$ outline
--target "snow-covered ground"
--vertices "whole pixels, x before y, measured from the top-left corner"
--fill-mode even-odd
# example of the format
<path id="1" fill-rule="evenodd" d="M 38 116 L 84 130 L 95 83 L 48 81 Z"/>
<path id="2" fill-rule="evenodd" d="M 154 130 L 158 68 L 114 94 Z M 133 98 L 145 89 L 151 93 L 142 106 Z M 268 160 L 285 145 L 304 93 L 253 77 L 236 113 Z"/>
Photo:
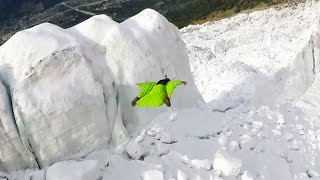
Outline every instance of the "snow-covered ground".
<path id="1" fill-rule="evenodd" d="M 86 138 L 80 144 L 89 144 L 98 147 L 90 138 L 98 138 L 100 144 L 114 139 L 112 133 L 125 138 L 114 143 L 126 142 L 121 145 L 110 146 L 88 153 L 92 149 L 80 146 L 85 151 L 79 156 L 69 157 L 67 161 L 58 162 L 41 171 L 34 170 L 0 173 L 0 178 L 6 179 L 89 180 L 129 179 L 158 180 L 198 180 L 231 179 L 251 180 L 255 179 L 268 180 L 287 180 L 320 179 L 320 75 L 320 2 L 310 1 L 304 4 L 277 10 L 272 8 L 200 25 L 189 26 L 180 30 L 182 38 L 186 45 L 186 50 L 177 30 L 161 16 L 153 11 L 147 10 L 119 25 L 100 16 L 87 21 L 66 31 L 61 30 L 62 42 L 52 49 L 61 48 L 60 57 L 47 56 L 53 52 L 49 49 L 47 55 L 34 53 L 32 60 L 22 57 L 30 57 L 24 51 L 20 57 L 25 61 L 21 66 L 19 59 L 6 59 L 2 64 L 1 76 L 9 79 L 2 79 L 3 85 L 0 92 L 5 92 L 8 87 L 13 87 L 12 96 L 19 98 L 15 102 L 30 111 L 35 104 L 43 108 L 41 113 L 16 110 L 14 116 L 19 112 L 26 113 L 19 117 L 23 122 L 34 114 L 45 118 L 46 123 L 65 117 L 66 125 L 73 122 L 75 116 L 81 120 L 77 127 L 91 126 L 84 129 L 90 133 L 95 127 L 114 122 L 116 117 L 120 127 L 107 128 L 106 140 L 96 137 L 85 137 L 89 133 L 66 134 L 57 130 L 59 126 L 52 122 L 53 128 L 40 127 L 54 135 L 56 140 L 72 139 L 64 136 L 72 135 L 76 138 Z M 155 109 L 131 108 L 129 102 L 137 92 L 132 85 L 138 81 L 146 81 L 160 79 L 164 72 L 172 77 L 190 80 L 188 87 L 179 88 L 174 95 L 172 108 Z M 64 94 L 71 106 L 80 104 L 84 108 L 92 103 L 99 118 L 84 115 L 88 111 L 72 108 L 84 114 L 76 115 L 62 107 L 59 112 L 46 110 L 48 100 L 39 98 L 50 97 L 51 91 L 46 94 L 38 95 L 41 89 L 56 83 L 61 88 L 70 82 L 77 83 L 81 86 L 78 94 L 91 95 L 98 99 L 92 102 L 87 99 L 78 104 L 78 96 L 71 96 L 74 91 L 72 84 Z M 43 151 L 33 154 L 26 150 L 13 152 L 14 157 L 17 153 L 21 157 L 39 157 L 43 153 L 44 166 L 57 161 L 56 157 L 44 150 L 53 146 L 56 151 L 68 145 L 56 143 L 49 138 L 48 145 L 37 144 L 39 139 L 32 139 L 36 133 L 32 131 L 21 136 L 36 147 L 45 147 Z M 2 122 L 14 121 L 6 107 L 11 107 L 7 93 L 1 93 L 2 106 L 0 113 Z M 10 57 L 4 50 L 12 50 L 26 40 L 17 41 L 13 39 L 11 44 L 6 44 L 0 48 L 0 57 Z M 37 77 L 29 82 L 22 76 L 26 67 L 35 67 L 33 71 Z M 14 135 L 15 131 L 11 130 L 6 135 L 15 147 L 23 149 Z M 67 73 L 56 72 L 55 67 L 69 67 L 75 64 L 81 69 L 73 68 Z M 63 51 L 70 41 L 79 44 L 79 48 Z M 31 66 L 33 62 L 44 58 L 48 63 L 43 65 Z M 2 159 L 9 150 L 0 146 L 0 156 Z M 9 162 L 1 168 L 15 169 L 15 164 Z M 99 127 L 94 135 L 101 136 L 106 129 Z M 79 79 L 74 75 L 82 72 L 89 75 Z M 79 42 L 79 36 L 86 36 L 90 41 Z M 203 106 L 202 100 L 197 93 L 198 89 L 208 106 Z M 56 102 L 63 104 L 58 95 L 51 97 Z M 62 75 L 65 80 L 53 80 L 57 74 Z M 93 124 L 85 124 L 87 117 L 92 117 Z M 76 61 L 80 57 L 86 62 L 90 61 L 92 65 Z M 101 109 L 107 109 L 106 116 L 99 113 Z M 39 31 L 46 36 L 42 40 L 53 36 Z M 189 66 L 186 62 L 187 50 L 189 55 Z M 105 103 L 114 98 L 118 99 L 113 103 Z M 24 158 L 25 164 L 18 167 L 28 165 L 28 158 Z M 53 63 L 60 59 L 68 62 Z M 63 130 L 74 130 L 71 126 Z M 44 132 L 40 140 L 46 139 Z M 5 129 L 15 129 L 13 125 Z M 104 102 L 99 101 L 102 94 Z M 73 152 L 69 147 L 67 154 Z M 31 104 L 26 103 L 22 100 L 28 100 Z M 26 31 L 25 39 L 30 32 Z M 22 158 L 11 158 L 18 161 Z M 109 83 L 110 79 L 116 86 Z"/>

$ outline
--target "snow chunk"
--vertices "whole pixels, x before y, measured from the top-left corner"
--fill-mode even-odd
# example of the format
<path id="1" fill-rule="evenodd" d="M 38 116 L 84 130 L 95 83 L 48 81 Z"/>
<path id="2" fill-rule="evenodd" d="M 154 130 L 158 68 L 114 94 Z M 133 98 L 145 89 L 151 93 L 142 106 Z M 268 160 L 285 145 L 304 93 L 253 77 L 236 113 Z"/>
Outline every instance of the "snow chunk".
<path id="1" fill-rule="evenodd" d="M 207 159 L 202 160 L 196 159 L 192 160 L 191 161 L 192 166 L 193 166 L 199 169 L 201 168 L 208 171 L 211 169 L 212 163 Z"/>
<path id="2" fill-rule="evenodd" d="M 14 180 L 44 180 L 45 178 L 46 170 L 32 170 L 26 169 L 28 170 L 21 170 L 11 173 L 6 173 L 0 172 L 0 179 L 3 180 L 9 180 L 13 179 Z"/>
<path id="3" fill-rule="evenodd" d="M 230 151 L 234 152 L 235 151 L 239 149 L 239 143 L 236 141 L 231 141 L 229 147 L 230 145 Z"/>
<path id="4" fill-rule="evenodd" d="M 170 135 L 171 134 L 165 133 L 161 136 L 160 142 L 163 143 L 167 144 L 171 144 L 177 141 L 173 139 Z"/>
<path id="5" fill-rule="evenodd" d="M 237 176 L 240 172 L 242 165 L 242 164 L 241 160 L 233 157 L 228 153 L 225 151 L 220 150 L 215 154 L 215 158 L 213 162 L 213 166 L 215 170 L 217 170 L 221 171 L 224 176 Z"/>
<path id="6" fill-rule="evenodd" d="M 176 119 L 177 115 L 177 113 L 176 112 L 172 112 L 170 115 L 170 120 L 173 121 Z"/>
<path id="7" fill-rule="evenodd" d="M 146 134 L 146 130 L 144 130 L 139 134 L 141 135 L 137 136 L 138 137 L 134 140 L 138 143 L 139 143 L 143 141 Z"/>
<path id="8" fill-rule="evenodd" d="M 188 175 L 186 173 L 179 169 L 178 171 L 177 169 L 177 180 L 188 180 Z"/>
<path id="9" fill-rule="evenodd" d="M 168 154 L 170 150 L 169 147 L 169 145 L 160 143 L 158 143 L 157 146 L 157 152 L 158 156 L 160 156 Z"/>
<path id="10" fill-rule="evenodd" d="M 144 136 L 140 135 L 136 137 L 135 142 L 139 143 L 143 141 L 144 140 Z"/>
<path id="11" fill-rule="evenodd" d="M 165 179 L 163 177 L 163 172 L 156 170 L 149 170 L 143 173 L 143 180 L 161 180 Z"/>
<path id="12" fill-rule="evenodd" d="M 227 137 L 223 135 L 218 138 L 218 142 L 223 146 L 225 146 L 227 142 Z"/>
<path id="13" fill-rule="evenodd" d="M 128 154 L 128 155 L 134 159 L 139 159 L 144 156 L 145 156 L 146 152 L 145 149 L 143 149 L 141 145 L 134 141 L 130 141 L 126 147 L 126 151 Z"/>
<path id="14" fill-rule="evenodd" d="M 299 142 L 296 140 L 295 139 L 292 143 L 292 149 L 295 150 L 299 150 L 300 148 Z"/>
<path id="15" fill-rule="evenodd" d="M 85 153 L 90 151 L 111 141 L 112 128 L 109 123 L 114 123 L 114 119 L 109 119 L 106 114 L 107 105 L 104 100 L 109 97 L 104 92 L 103 85 L 96 80 L 95 76 L 87 62 L 88 60 L 78 48 L 70 48 L 43 59 L 39 61 L 37 65 L 33 67 L 29 67 L 31 71 L 26 75 L 31 77 L 19 81 L 18 86 L 13 93 L 14 98 L 13 107 L 15 114 L 19 114 L 16 119 L 21 136 L 27 137 L 30 139 L 23 139 L 25 144 L 30 144 L 36 155 L 41 167 L 45 167 L 54 162 L 76 153 Z"/>
<path id="16" fill-rule="evenodd" d="M 84 161 L 79 161 L 81 162 L 73 161 L 63 161 L 55 164 L 51 166 L 47 169 L 46 178 L 48 180 L 75 180 L 73 179 L 81 180 L 96 179 L 100 176 L 99 175 L 98 161 L 94 160 L 88 160 Z"/>
<path id="17" fill-rule="evenodd" d="M 155 137 L 156 140 L 160 140 L 162 135 L 161 136 L 161 132 L 159 135 L 158 133 Z"/>
<path id="18" fill-rule="evenodd" d="M 244 171 L 243 175 L 241 176 L 241 180 L 254 180 L 255 179 L 253 175 L 249 172 L 248 171 Z"/>
<path id="19" fill-rule="evenodd" d="M 263 127 L 263 122 L 259 121 L 253 121 L 253 126 L 258 129 L 262 129 Z"/>

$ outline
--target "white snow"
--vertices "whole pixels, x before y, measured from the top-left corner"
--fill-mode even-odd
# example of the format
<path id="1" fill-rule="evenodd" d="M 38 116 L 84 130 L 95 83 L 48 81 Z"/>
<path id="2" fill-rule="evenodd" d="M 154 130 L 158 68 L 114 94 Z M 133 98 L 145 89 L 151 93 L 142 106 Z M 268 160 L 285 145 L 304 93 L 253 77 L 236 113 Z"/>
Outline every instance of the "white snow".
<path id="1" fill-rule="evenodd" d="M 163 173 L 161 171 L 155 170 L 149 170 L 145 172 L 144 175 L 143 180 L 163 180 Z"/>
<path id="2" fill-rule="evenodd" d="M 221 171 L 223 176 L 236 176 L 240 174 L 241 167 L 242 165 L 241 160 L 233 157 L 227 152 L 223 151 L 218 151 L 215 155 L 215 157 L 213 163 L 213 168 L 218 171 Z"/>
<path id="3" fill-rule="evenodd" d="M 146 9 L 135 16 L 119 24 L 104 15 L 95 16 L 69 29 L 63 29 L 54 25 L 47 23 L 19 32 L 0 48 L 0 78 L 5 87 L 0 87 L 3 104 L 1 121 L 5 126 L 5 131 L 0 133 L 7 145 L 0 147 L 1 166 L 0 170 L 5 171 L 28 168 L 45 168 L 58 161 L 84 156 L 94 150 L 109 146 L 116 146 L 127 142 L 129 138 L 128 132 L 132 133 L 138 132 L 149 123 L 150 119 L 165 111 L 165 108 L 154 109 L 136 108 L 131 107 L 131 101 L 138 93 L 139 89 L 135 84 L 144 81 L 156 81 L 167 75 L 171 78 L 184 80 L 190 82 L 183 88 L 178 88 L 172 102 L 174 108 L 195 107 L 205 104 L 194 84 L 188 61 L 187 49 L 179 34 L 179 30 L 158 13 L 150 9 Z M 128 153 L 137 158 L 141 155 L 129 150 Z M 143 141 L 142 136 L 137 141 Z M 189 99 L 183 98 L 188 95 Z M 136 150 L 135 145 L 132 150 Z"/>
<path id="4" fill-rule="evenodd" d="M 195 167 L 199 169 L 202 168 L 208 171 L 211 170 L 212 166 L 210 161 L 207 159 L 202 160 L 196 159 L 195 159 L 191 161 L 191 164 Z"/>
<path id="5" fill-rule="evenodd" d="M 46 180 L 69 180 L 73 179 L 82 180 L 95 179 L 99 178 L 98 160 L 87 160 L 79 162 L 75 161 L 64 161 L 54 164 L 47 169 L 46 174 Z"/>
<path id="6" fill-rule="evenodd" d="M 252 176 L 254 175 L 252 175 L 247 171 L 245 171 L 241 177 L 241 180 L 253 180 L 256 179 Z"/>
<path id="7" fill-rule="evenodd" d="M 170 150 L 170 146 L 162 143 L 158 143 L 157 146 L 157 152 L 158 156 L 160 156 L 168 154 Z"/>
<path id="8" fill-rule="evenodd" d="M 187 180 L 188 179 L 188 175 L 187 177 L 186 173 L 182 172 L 184 171 L 178 170 L 177 173 L 177 180 Z"/>
<path id="9" fill-rule="evenodd" d="M 3 86 L 0 90 L 0 97 L 3 101 L 0 107 L 1 121 L 7 129 L 0 136 L 9 139 L 8 146 L 17 146 L 17 151 L 9 152 L 4 146 L 0 147 L 1 170 L 12 170 L 36 166 L 34 156 L 44 166 L 57 161 L 62 157 L 74 160 L 59 162 L 42 171 L 2 173 L 6 177 L 27 178 L 38 172 L 37 177 L 44 177 L 44 171 L 47 179 L 75 179 L 121 179 L 216 180 L 220 179 L 265 180 L 276 179 L 286 180 L 319 179 L 320 165 L 320 125 L 319 121 L 320 87 L 319 65 L 320 61 L 320 1 L 309 1 L 298 5 L 276 9 L 272 8 L 200 25 L 191 25 L 179 31 L 162 16 L 154 11 L 148 9 L 120 24 L 114 22 L 106 16 L 96 16 L 68 30 L 64 30 L 53 25 L 45 24 L 19 33 L 0 48 L 0 75 Z M 173 108 L 132 108 L 130 102 L 139 91 L 133 84 L 142 81 L 156 81 L 165 75 L 188 81 L 188 87 L 178 88 L 172 99 Z M 45 50 L 40 52 L 40 44 L 45 38 L 54 42 L 45 45 Z M 10 99 L 13 95 L 14 116 L 7 111 L 11 109 Z M 84 151 L 76 156 L 73 147 L 79 147 Z M 96 151 L 100 143 L 109 146 Z M 30 46 L 25 47 L 29 39 L 35 39 Z M 15 138 L 21 137 L 23 144 L 19 144 Z M 12 123 L 17 120 L 18 132 Z M 71 137 L 80 141 L 71 143 Z M 17 46 L 22 50 L 14 54 Z M 15 165 L 17 161 L 23 162 L 21 166 Z M 29 77 L 24 72 L 36 74 Z M 207 104 L 205 107 L 200 92 Z M 87 127 L 78 132 L 79 127 Z M 91 138 L 100 142 L 91 142 Z"/>

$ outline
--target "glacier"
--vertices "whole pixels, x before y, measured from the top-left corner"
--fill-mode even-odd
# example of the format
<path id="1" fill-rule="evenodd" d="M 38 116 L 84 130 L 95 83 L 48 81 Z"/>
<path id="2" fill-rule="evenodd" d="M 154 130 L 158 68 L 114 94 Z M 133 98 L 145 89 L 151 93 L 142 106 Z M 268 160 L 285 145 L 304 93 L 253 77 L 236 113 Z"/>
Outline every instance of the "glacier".
<path id="1" fill-rule="evenodd" d="M 249 180 L 258 179 L 265 180 L 276 179 L 287 180 L 320 179 L 320 138 L 319 124 L 320 83 L 319 69 L 320 57 L 320 1 L 308 1 L 298 4 L 248 13 L 241 13 L 233 17 L 199 25 L 191 25 L 179 30 L 156 11 L 147 9 L 121 23 L 116 23 L 106 16 L 96 16 L 69 29 L 63 29 L 50 24 L 43 24 L 18 33 L 0 48 L 0 92 L 1 103 L 0 114 L 3 130 L 0 136 L 8 146 L 0 146 L 0 177 L 21 179 L 80 180 L 94 179 L 193 180 L 210 180 L 233 179 Z M 154 81 L 162 78 L 166 73 L 169 77 L 188 81 L 188 85 L 177 89 L 172 100 L 172 108 L 132 108 L 130 102 L 139 91 L 134 84 L 143 81 Z"/>
<path id="2" fill-rule="evenodd" d="M 161 15 L 150 8 L 121 23 L 117 23 L 105 15 L 96 16 L 67 30 L 48 23 L 42 24 L 17 33 L 0 48 L 0 62 L 1 96 L 3 100 L 1 124 L 3 124 L 1 135 L 5 145 L 0 147 L 1 171 L 10 171 L 28 168 L 45 168 L 56 162 L 78 156 L 82 156 L 94 150 L 108 146 L 115 146 L 128 141 L 129 137 L 127 133 L 138 129 L 137 122 L 140 126 L 146 123 L 146 116 L 153 117 L 163 112 L 165 108 L 155 110 L 143 109 L 136 111 L 129 103 L 138 92 L 138 87 L 134 84 L 144 81 L 155 81 L 167 75 L 171 78 L 182 79 L 188 81 L 190 85 L 181 91 L 175 98 L 181 98 L 175 105 L 177 108 L 197 106 L 204 103 L 194 84 L 188 61 L 187 51 L 184 43 L 179 35 L 179 30 Z M 189 100 L 182 98 L 188 96 Z M 123 127 L 125 122 L 127 128 Z M 167 47 L 163 48 L 164 43 Z"/>

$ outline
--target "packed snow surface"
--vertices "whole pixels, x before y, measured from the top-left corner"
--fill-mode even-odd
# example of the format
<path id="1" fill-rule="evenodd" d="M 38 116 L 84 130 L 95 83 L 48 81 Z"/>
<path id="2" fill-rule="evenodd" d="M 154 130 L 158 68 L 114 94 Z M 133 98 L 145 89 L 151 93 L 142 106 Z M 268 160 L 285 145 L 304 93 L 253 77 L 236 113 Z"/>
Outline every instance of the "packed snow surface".
<path id="1" fill-rule="evenodd" d="M 122 23 L 118 24 L 105 17 L 97 16 L 68 30 L 59 29 L 60 34 L 51 34 L 46 29 L 53 25 L 46 25 L 44 29 L 38 28 L 27 30 L 17 35 L 0 48 L 0 56 L 3 66 L 1 73 L 0 95 L 1 101 L 0 116 L 6 130 L 0 135 L 9 145 L 0 147 L 0 153 L 3 169 L 15 169 L 33 165 L 33 157 L 39 157 L 38 161 L 45 166 L 59 159 L 51 154 L 55 150 L 62 155 L 74 153 L 71 147 L 90 146 L 95 150 L 99 143 L 103 144 L 109 141 L 117 141 L 113 136 L 127 139 L 126 143 L 89 152 L 87 147 L 82 147 L 83 152 L 81 156 L 71 156 L 68 161 L 63 161 L 53 164 L 45 170 L 24 170 L 11 173 L 0 173 L 0 178 L 35 179 L 92 179 L 195 180 L 233 179 L 250 180 L 256 179 L 267 180 L 289 180 L 320 179 L 320 90 L 319 64 L 320 60 L 320 2 L 310 1 L 296 6 L 277 9 L 272 8 L 200 25 L 189 26 L 180 30 L 180 35 L 175 27 L 159 14 L 151 10 L 146 10 Z M 165 75 L 179 79 L 190 81 L 190 85 L 178 89 L 172 100 L 173 104 L 171 108 L 150 109 L 130 107 L 130 101 L 138 91 L 132 85 L 138 81 L 154 81 Z M 15 52 L 19 59 L 9 58 L 15 49 L 36 38 L 36 33 L 45 36 L 31 46 L 37 53 Z M 48 43 L 43 51 L 37 51 L 39 42 L 54 37 L 56 44 Z M 69 141 L 72 136 L 80 141 L 68 146 L 63 140 Z M 198 93 L 199 91 L 208 106 L 203 106 L 202 100 Z M 118 126 L 106 126 L 114 121 L 118 121 Z M 10 152 L 9 146 L 16 146 L 17 151 Z M 25 163 L 19 166 L 15 165 L 17 160 Z M 61 121 L 66 124 L 58 126 Z M 91 135 L 93 129 L 98 130 Z M 90 141 L 92 137 L 97 143 Z M 51 162 L 49 158 L 57 158 Z M 16 128 L 12 122 L 17 122 Z M 66 147 L 66 152 L 60 153 Z M 37 140 L 37 133 L 41 134 Z M 12 108 L 14 113 L 10 114 Z"/>

